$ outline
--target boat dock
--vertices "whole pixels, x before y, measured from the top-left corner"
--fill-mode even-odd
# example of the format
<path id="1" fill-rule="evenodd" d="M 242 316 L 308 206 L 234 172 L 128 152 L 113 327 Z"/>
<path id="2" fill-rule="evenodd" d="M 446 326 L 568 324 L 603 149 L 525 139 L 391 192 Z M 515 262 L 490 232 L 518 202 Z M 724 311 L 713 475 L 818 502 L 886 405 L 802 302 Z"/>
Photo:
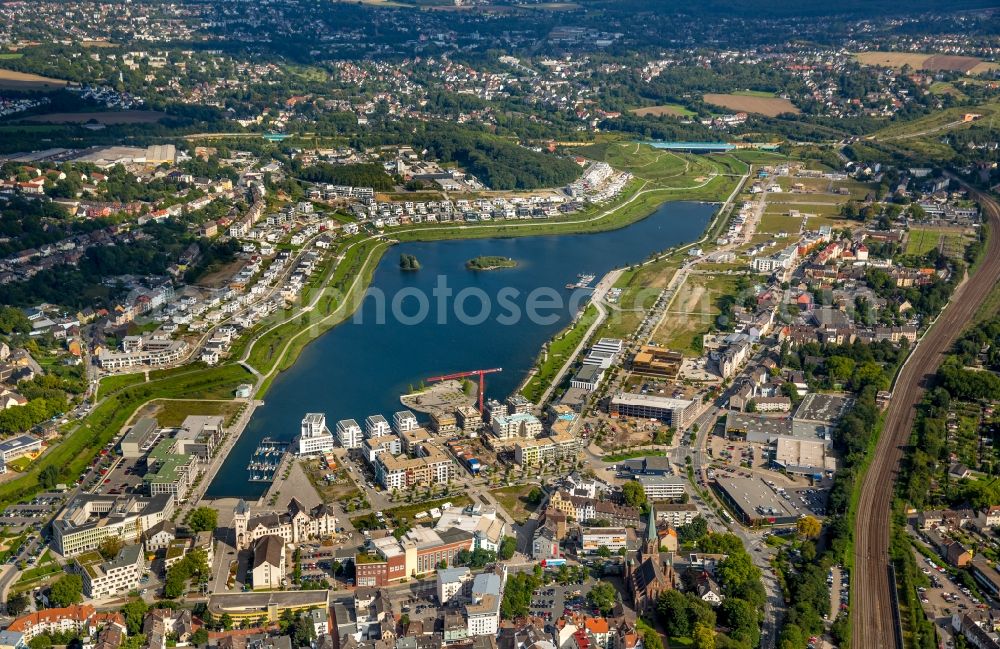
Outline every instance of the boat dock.
<path id="1" fill-rule="evenodd" d="M 595 280 L 595 275 L 582 273 L 577 275 L 578 281 L 575 283 L 570 283 L 566 285 L 566 289 L 584 289 L 593 288 L 589 285 Z"/>
<path id="2" fill-rule="evenodd" d="M 281 464 L 288 447 L 287 443 L 276 441 L 268 437 L 264 437 L 254 452 L 247 469 L 250 474 L 249 482 L 272 482 Z"/>

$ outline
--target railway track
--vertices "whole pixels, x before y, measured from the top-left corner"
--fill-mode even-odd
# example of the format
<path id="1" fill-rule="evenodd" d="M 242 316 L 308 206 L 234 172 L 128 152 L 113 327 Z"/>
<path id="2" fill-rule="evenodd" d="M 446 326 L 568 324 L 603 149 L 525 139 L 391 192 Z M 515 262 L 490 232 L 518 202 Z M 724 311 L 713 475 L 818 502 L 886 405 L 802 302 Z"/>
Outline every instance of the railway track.
<path id="1" fill-rule="evenodd" d="M 968 188 L 971 197 L 978 200 L 991 229 L 983 262 L 970 278 L 958 287 L 952 299 L 916 347 L 899 374 L 871 464 L 863 480 L 855 523 L 854 591 L 851 606 L 853 617 L 853 646 L 865 649 L 878 647 L 888 649 L 903 646 L 894 622 L 888 573 L 891 502 L 903 449 L 909 439 L 916 412 L 915 407 L 922 397 L 928 379 L 935 373 L 957 336 L 970 321 L 983 301 L 1000 279 L 1000 204 L 984 193 Z"/>

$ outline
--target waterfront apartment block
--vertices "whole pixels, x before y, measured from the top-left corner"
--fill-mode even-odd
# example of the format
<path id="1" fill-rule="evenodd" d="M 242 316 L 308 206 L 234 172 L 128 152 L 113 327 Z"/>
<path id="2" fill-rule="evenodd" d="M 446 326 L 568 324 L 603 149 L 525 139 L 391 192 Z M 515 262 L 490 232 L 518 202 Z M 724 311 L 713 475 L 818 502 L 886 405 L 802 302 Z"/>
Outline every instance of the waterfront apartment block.
<path id="1" fill-rule="evenodd" d="M 372 439 L 391 434 L 392 430 L 387 420 L 380 414 L 375 414 L 366 418 L 365 423 L 365 434 L 367 438 Z"/>
<path id="2" fill-rule="evenodd" d="M 301 423 L 301 432 L 296 441 L 296 450 L 299 455 L 310 455 L 330 452 L 334 446 L 333 434 L 329 430 L 326 425 L 325 415 L 321 413 L 307 413 Z"/>
<path id="3" fill-rule="evenodd" d="M 110 371 L 127 369 L 146 366 L 153 367 L 175 364 L 183 360 L 188 350 L 188 344 L 181 340 L 175 340 L 155 338 L 148 336 L 128 336 L 124 339 L 122 351 L 102 350 L 98 355 L 98 362 L 102 369 Z"/>
<path id="4" fill-rule="evenodd" d="M 436 434 L 441 435 L 449 434 L 457 432 L 458 428 L 457 419 L 454 413 L 446 412 L 436 412 L 430 414 L 431 428 Z"/>
<path id="5" fill-rule="evenodd" d="M 615 362 L 624 349 L 624 344 L 621 339 L 603 338 L 593 345 L 588 354 L 583 361 L 583 365 L 588 366 L 595 366 L 605 370 L 611 367 Z"/>
<path id="6" fill-rule="evenodd" d="M 142 576 L 146 568 L 146 564 L 142 546 L 137 544 L 123 546 L 113 560 L 105 560 L 98 551 L 90 551 L 80 555 L 74 561 L 76 569 L 82 576 L 84 594 L 91 599 L 102 599 L 125 593 L 138 588 Z"/>
<path id="7" fill-rule="evenodd" d="M 413 412 L 407 410 L 395 412 L 393 418 L 393 427 L 397 434 L 412 430 L 419 426 L 417 419 Z"/>
<path id="8" fill-rule="evenodd" d="M 81 494 L 72 499 L 56 517 L 52 524 L 54 549 L 63 556 L 72 557 L 84 552 L 98 549 L 105 538 L 114 537 L 127 544 L 141 543 L 143 533 L 172 515 L 176 501 L 172 494 L 160 494 L 152 497 L 136 496 L 120 496 Z"/>
<path id="9" fill-rule="evenodd" d="M 446 484 L 452 475 L 453 467 L 452 461 L 439 448 L 429 445 L 421 447 L 423 455 L 412 458 L 382 454 L 378 456 L 375 465 L 376 478 L 383 487 L 388 490 L 403 490 L 418 485 Z"/>
<path id="10" fill-rule="evenodd" d="M 508 414 L 523 414 L 530 413 L 534 405 L 525 397 L 519 393 L 513 393 L 507 400 Z"/>
<path id="11" fill-rule="evenodd" d="M 532 439 L 538 436 L 542 431 L 543 426 L 540 420 L 532 414 L 527 412 L 516 412 L 508 415 L 498 415 L 491 418 L 491 426 L 493 434 L 497 439 L 504 440 L 517 438 Z"/>
<path id="12" fill-rule="evenodd" d="M 482 426 L 483 422 L 482 417 L 478 410 L 475 406 L 461 406 L 456 409 L 455 413 L 458 425 L 464 432 L 475 432 Z"/>
<path id="13" fill-rule="evenodd" d="M 696 414 L 697 402 L 689 400 L 651 395 L 628 393 L 619 393 L 611 399 L 610 414 L 614 417 L 632 417 L 659 420 L 678 429 L 684 428 Z"/>
<path id="14" fill-rule="evenodd" d="M 337 422 L 336 427 L 336 433 L 337 439 L 341 446 L 347 449 L 356 449 L 361 447 L 363 439 L 362 429 L 354 419 L 345 419 Z"/>

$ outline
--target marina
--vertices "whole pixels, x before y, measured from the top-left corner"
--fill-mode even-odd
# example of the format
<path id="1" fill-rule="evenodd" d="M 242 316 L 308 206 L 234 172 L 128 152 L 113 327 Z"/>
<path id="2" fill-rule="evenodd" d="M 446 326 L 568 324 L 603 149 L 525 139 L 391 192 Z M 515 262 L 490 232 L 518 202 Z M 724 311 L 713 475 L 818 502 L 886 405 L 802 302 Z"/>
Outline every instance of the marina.
<path id="1" fill-rule="evenodd" d="M 286 442 L 277 441 L 269 437 L 264 437 L 260 442 L 255 450 L 247 467 L 247 471 L 250 475 L 248 482 L 267 483 L 273 482 L 276 473 L 281 464 L 288 447 Z"/>
<path id="2" fill-rule="evenodd" d="M 593 274 L 582 273 L 577 275 L 577 282 L 566 284 L 565 288 L 570 290 L 579 289 L 591 289 L 591 285 L 597 276 Z"/>

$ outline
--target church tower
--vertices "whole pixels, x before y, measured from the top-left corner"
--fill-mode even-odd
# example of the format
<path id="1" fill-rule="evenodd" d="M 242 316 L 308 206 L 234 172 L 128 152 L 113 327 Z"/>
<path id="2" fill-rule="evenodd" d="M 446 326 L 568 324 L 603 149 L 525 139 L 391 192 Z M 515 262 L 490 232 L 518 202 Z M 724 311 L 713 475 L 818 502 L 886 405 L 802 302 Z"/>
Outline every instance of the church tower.
<path id="1" fill-rule="evenodd" d="M 646 538 L 643 548 L 643 554 L 646 556 L 656 556 L 659 552 L 659 548 L 660 544 L 656 524 L 655 509 L 651 504 L 648 517 Z"/>

